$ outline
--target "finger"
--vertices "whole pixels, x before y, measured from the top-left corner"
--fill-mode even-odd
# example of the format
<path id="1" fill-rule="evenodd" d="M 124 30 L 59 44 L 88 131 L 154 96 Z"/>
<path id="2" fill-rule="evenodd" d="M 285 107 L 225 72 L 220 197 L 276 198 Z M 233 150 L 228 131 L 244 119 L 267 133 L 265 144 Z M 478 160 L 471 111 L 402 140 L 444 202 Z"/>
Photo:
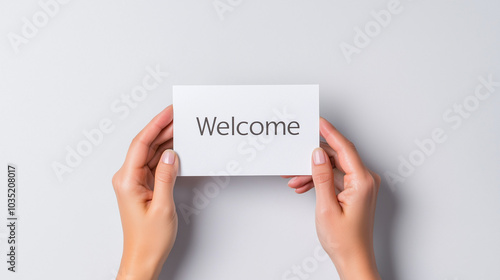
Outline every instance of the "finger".
<path id="1" fill-rule="evenodd" d="M 285 179 L 295 177 L 295 175 L 281 175 L 280 177 Z"/>
<path id="2" fill-rule="evenodd" d="M 176 154 L 173 150 L 166 150 L 162 155 L 161 159 L 157 166 L 155 174 L 155 179 L 153 195 L 152 204 L 154 207 L 158 207 L 162 208 L 172 206 L 174 205 L 173 196 L 173 190 L 175 182 L 177 176 L 178 166 L 178 158 Z"/>
<path id="3" fill-rule="evenodd" d="M 156 151 L 156 152 L 152 158 L 148 163 L 148 167 L 152 170 L 156 167 L 161 157 L 161 156 L 165 150 L 174 148 L 173 147 L 173 141 L 172 139 L 162 144 Z"/>
<path id="4" fill-rule="evenodd" d="M 295 188 L 295 192 L 298 194 L 301 194 L 306 192 L 313 188 L 314 188 L 314 184 L 312 181 L 296 189 Z"/>
<path id="5" fill-rule="evenodd" d="M 338 154 L 338 158 L 339 164 L 336 168 L 342 169 L 344 173 L 349 174 L 361 174 L 367 171 L 353 144 L 347 139 L 332 125 L 328 121 L 323 118 L 320 118 L 320 130 L 321 134 L 326 140 L 332 149 Z"/>
<path id="6" fill-rule="evenodd" d="M 301 187 L 310 182 L 312 182 L 312 176 L 308 176 L 307 175 L 303 176 L 297 176 L 293 178 L 288 182 L 288 186 L 292 188 L 296 188 Z"/>
<path id="7" fill-rule="evenodd" d="M 314 183 L 312 181 L 312 176 L 296 176 L 288 182 L 288 186 L 292 188 L 297 189 L 301 188 L 310 183 Z M 344 189 L 344 176 L 345 174 L 337 168 L 333 168 L 334 178 L 334 184 L 335 188 L 337 191 L 337 193 L 343 191 Z M 312 184 L 312 187 L 314 187 L 314 184 Z"/>
<path id="8" fill-rule="evenodd" d="M 162 146 L 165 142 L 172 141 L 173 135 L 173 122 L 171 122 L 168 126 L 161 131 L 153 142 L 150 146 L 147 159 L 145 160 L 149 163 L 158 152 L 158 148 Z M 160 156 L 161 154 L 164 151 L 160 151 Z"/>
<path id="9" fill-rule="evenodd" d="M 320 147 L 324 149 L 324 150 L 330 158 L 331 163 L 334 168 L 336 168 L 345 173 L 341 166 L 339 161 L 337 152 L 332 149 L 328 144 L 327 142 L 321 141 L 320 143 Z"/>
<path id="10" fill-rule="evenodd" d="M 334 213 L 339 214 L 342 212 L 340 205 L 339 205 L 335 191 L 334 182 L 334 175 L 332 167 L 327 155 L 322 148 L 317 148 L 313 151 L 312 160 L 312 176 L 316 191 L 316 208 L 321 211 L 326 210 L 326 211 L 333 210 Z"/>
<path id="11" fill-rule="evenodd" d="M 149 154 L 150 146 L 160 133 L 165 127 L 172 122 L 173 118 L 173 112 L 172 105 L 170 105 L 160 113 L 152 119 L 144 129 L 136 136 L 132 142 L 128 151 L 125 163 L 127 165 L 134 168 L 139 168 L 145 166 L 147 163 L 147 159 Z"/>

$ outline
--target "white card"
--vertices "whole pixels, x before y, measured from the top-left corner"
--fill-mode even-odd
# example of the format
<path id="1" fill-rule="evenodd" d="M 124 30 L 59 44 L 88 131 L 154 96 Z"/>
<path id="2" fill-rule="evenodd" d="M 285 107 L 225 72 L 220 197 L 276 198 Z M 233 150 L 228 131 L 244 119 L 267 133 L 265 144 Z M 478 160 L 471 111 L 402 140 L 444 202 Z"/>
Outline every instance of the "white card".
<path id="1" fill-rule="evenodd" d="M 179 176 L 260 175 L 311 175 L 311 153 L 319 144 L 319 85 L 211 85 L 209 86 L 173 86 L 174 134 L 174 149 L 178 154 L 180 162 Z"/>

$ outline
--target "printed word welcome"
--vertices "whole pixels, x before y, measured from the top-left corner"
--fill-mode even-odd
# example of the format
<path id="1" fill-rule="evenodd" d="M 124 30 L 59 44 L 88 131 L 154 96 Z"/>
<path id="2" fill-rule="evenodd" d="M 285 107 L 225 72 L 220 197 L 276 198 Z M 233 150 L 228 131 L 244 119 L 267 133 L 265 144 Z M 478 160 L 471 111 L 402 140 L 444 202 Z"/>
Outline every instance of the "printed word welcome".
<path id="1" fill-rule="evenodd" d="M 263 134 L 268 135 L 274 131 L 274 135 L 278 135 L 278 131 L 283 135 L 289 134 L 292 135 L 299 135 L 300 124 L 296 121 L 292 121 L 287 124 L 283 121 L 264 121 L 266 122 L 256 121 L 251 122 L 243 121 L 236 122 L 233 115 L 230 122 L 226 121 L 221 121 L 217 122 L 217 117 L 213 117 L 211 126 L 208 117 L 204 117 L 203 126 L 200 122 L 199 116 L 196 118 L 201 137 L 204 135 L 206 129 L 211 137 L 215 131 L 222 136 L 239 134 L 243 136 L 248 134 L 259 135 Z"/>

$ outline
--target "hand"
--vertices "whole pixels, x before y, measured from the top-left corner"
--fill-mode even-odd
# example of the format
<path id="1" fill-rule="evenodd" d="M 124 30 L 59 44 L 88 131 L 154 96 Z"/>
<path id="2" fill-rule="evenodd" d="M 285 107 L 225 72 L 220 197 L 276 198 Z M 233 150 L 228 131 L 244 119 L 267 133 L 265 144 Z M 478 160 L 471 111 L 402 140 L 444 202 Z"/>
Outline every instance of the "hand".
<path id="1" fill-rule="evenodd" d="M 172 150 L 166 150 L 172 148 L 173 122 L 173 115 L 172 106 L 169 106 L 154 118 L 133 140 L 128 151 L 125 162 L 113 177 L 113 185 L 116 195 L 120 212 L 124 239 L 123 254 L 117 279 L 157 279 L 172 247 L 177 233 L 178 219 L 173 198 L 173 190 L 178 168 L 178 157 Z"/>
<path id="2" fill-rule="evenodd" d="M 334 263 L 341 279 L 381 279 L 377 270 L 373 247 L 373 237 L 374 217 L 378 190 L 380 185 L 380 177 L 365 167 L 354 146 L 326 120 L 321 117 L 320 122 L 320 132 L 330 146 L 324 144 L 313 151 L 312 160 L 312 176 L 300 176 L 290 180 L 289 185 L 296 189 L 296 193 L 303 193 L 315 187 L 316 193 L 316 223 L 317 233 L 321 244 Z"/>

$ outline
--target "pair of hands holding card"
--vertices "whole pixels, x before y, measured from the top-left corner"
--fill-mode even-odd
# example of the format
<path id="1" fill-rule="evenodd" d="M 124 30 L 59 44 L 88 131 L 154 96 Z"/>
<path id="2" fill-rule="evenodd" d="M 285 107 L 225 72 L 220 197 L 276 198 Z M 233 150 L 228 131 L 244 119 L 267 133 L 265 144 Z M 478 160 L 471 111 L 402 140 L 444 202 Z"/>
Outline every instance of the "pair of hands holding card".
<path id="1" fill-rule="evenodd" d="M 175 152 L 171 150 L 173 146 L 173 111 L 171 105 L 154 118 L 132 141 L 123 165 L 113 177 L 113 185 L 118 201 L 124 235 L 124 243 L 123 254 L 117 279 L 157 279 L 174 243 L 177 231 L 178 219 L 173 197 L 173 190 L 180 162 Z M 314 150 L 311 156 L 312 176 L 285 176 L 291 178 L 288 185 L 298 193 L 303 193 L 315 188 L 316 194 L 316 226 L 319 239 L 323 247 L 335 265 L 341 279 L 380 279 L 376 265 L 373 247 L 373 237 L 374 217 L 378 190 L 380 185 L 380 177 L 365 167 L 354 146 L 326 120 L 320 118 L 320 133 L 328 143 L 321 143 L 321 147 Z"/>

